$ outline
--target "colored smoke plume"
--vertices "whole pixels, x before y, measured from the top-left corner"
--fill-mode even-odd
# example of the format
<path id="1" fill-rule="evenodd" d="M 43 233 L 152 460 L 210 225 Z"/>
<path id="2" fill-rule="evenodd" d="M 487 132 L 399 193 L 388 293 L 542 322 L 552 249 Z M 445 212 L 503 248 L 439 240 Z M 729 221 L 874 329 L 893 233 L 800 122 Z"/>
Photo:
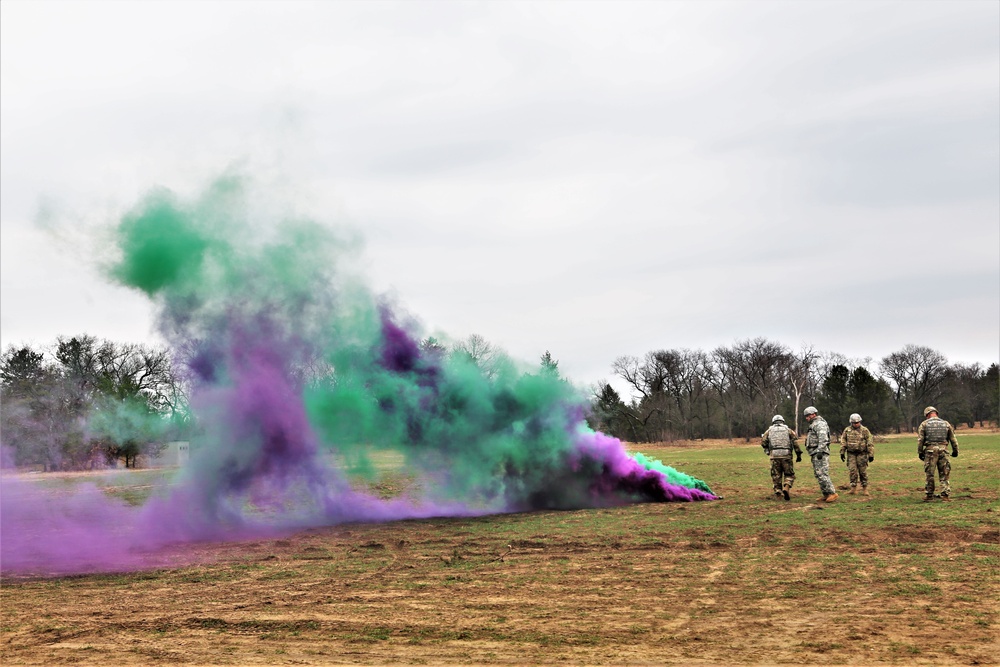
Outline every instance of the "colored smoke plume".
<path id="1" fill-rule="evenodd" d="M 540 370 L 528 372 L 507 363 L 485 374 L 470 357 L 423 343 L 418 325 L 344 269 L 358 243 L 312 221 L 294 217 L 258 222 L 243 181 L 225 178 L 196 201 L 186 202 L 166 191 L 152 192 L 114 228 L 121 257 L 107 270 L 115 280 L 144 292 L 158 306 L 158 327 L 186 373 L 197 436 L 192 438 L 192 459 L 170 487 L 137 509 L 115 502 L 90 486 L 69 497 L 39 497 L 26 485 L 4 480 L 0 519 L 0 566 L 9 571 L 40 569 L 59 572 L 141 567 L 159 546 L 192 540 L 227 539 L 340 522 L 608 506 L 637 502 L 689 501 L 715 498 L 705 483 L 642 456 L 629 457 L 620 441 L 587 428 L 583 419 L 587 401 L 565 380 Z M 347 477 L 374 473 L 373 455 L 390 451 L 401 457 L 413 483 L 409 494 L 388 500 L 353 487 Z"/>

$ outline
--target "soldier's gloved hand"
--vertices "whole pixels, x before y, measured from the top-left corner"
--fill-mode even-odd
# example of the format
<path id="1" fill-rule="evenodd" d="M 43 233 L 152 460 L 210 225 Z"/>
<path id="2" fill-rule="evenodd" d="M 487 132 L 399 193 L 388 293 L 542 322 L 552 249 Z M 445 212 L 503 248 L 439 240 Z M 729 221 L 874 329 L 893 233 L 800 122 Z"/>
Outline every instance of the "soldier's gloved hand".
<path id="1" fill-rule="evenodd" d="M 799 453 L 796 453 L 796 462 L 801 462 L 802 455 L 801 452 L 797 452 Z"/>
<path id="2" fill-rule="evenodd" d="M 872 455 L 871 454 L 868 458 L 869 463 L 874 461 L 874 456 Z"/>
<path id="3" fill-rule="evenodd" d="M 924 453 L 918 453 L 918 458 L 923 461 L 924 459 L 925 461 L 925 457 Z"/>
<path id="4" fill-rule="evenodd" d="M 953 451 L 951 454 L 952 457 L 956 457 L 958 456 L 958 452 L 957 451 Z"/>
<path id="5" fill-rule="evenodd" d="M 846 461 L 846 456 L 844 452 L 840 452 L 840 457 L 842 461 Z"/>

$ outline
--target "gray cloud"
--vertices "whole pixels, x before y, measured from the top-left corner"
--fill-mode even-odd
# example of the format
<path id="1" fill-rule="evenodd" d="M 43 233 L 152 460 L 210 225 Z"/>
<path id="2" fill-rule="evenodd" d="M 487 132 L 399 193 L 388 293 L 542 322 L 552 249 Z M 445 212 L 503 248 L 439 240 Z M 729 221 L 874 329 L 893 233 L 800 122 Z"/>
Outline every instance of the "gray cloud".
<path id="1" fill-rule="evenodd" d="M 291 13 L 280 3 L 200 4 L 6 3 L 0 24 L 4 94 L 0 102 L 0 216 L 3 252 L 0 339 L 46 338 L 87 328 L 99 335 L 133 338 L 150 329 L 143 305 L 115 308 L 127 302 L 30 230 L 40 198 L 53 198 L 68 212 L 54 228 L 81 234 L 123 210 L 153 184 L 190 192 L 237 163 L 292 200 L 298 212 L 356 226 L 367 239 L 366 261 L 377 288 L 390 291 L 429 327 L 459 336 L 477 332 L 531 361 L 547 349 L 582 383 L 607 374 L 613 357 L 664 347 L 710 347 L 764 334 L 793 345 L 807 341 L 854 356 L 880 356 L 911 341 L 991 361 L 1000 343 L 1000 128 L 1000 4 L 979 2 L 447 3 L 299 3 Z M 838 316 L 860 307 L 872 323 L 863 333 L 839 327 Z M 921 308 L 960 312 L 966 327 L 930 323 Z M 806 318 L 808 298 L 820 298 L 827 320 Z"/>

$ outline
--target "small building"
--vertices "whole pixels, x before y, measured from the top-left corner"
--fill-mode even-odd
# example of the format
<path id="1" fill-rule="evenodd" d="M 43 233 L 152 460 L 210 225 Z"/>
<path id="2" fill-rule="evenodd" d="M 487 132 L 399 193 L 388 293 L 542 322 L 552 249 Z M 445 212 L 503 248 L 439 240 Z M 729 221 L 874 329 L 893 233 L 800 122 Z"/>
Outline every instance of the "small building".
<path id="1" fill-rule="evenodd" d="M 172 441 L 166 443 L 158 455 L 147 458 L 147 466 L 155 468 L 182 467 L 186 465 L 189 457 L 189 451 L 190 443 L 187 441 Z"/>

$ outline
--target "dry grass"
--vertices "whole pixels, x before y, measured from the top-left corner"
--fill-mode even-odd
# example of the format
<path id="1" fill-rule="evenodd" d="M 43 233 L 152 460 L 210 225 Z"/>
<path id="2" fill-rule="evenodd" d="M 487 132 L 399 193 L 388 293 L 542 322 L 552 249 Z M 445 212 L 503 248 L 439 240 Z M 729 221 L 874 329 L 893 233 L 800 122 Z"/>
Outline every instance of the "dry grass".
<path id="1" fill-rule="evenodd" d="M 872 470 L 874 498 L 852 498 L 821 508 L 813 503 L 816 482 L 802 466 L 792 502 L 770 501 L 767 466 L 756 444 L 721 443 L 643 448 L 646 453 L 708 480 L 726 499 L 713 503 L 637 505 L 612 509 L 336 526 L 265 541 L 180 547 L 176 556 L 198 564 L 143 572 L 56 578 L 6 578 L 0 591 L 0 660 L 4 665 L 259 664 L 644 664 L 997 664 L 1000 537 L 997 526 L 1000 436 L 966 437 L 953 474 L 954 503 L 920 504 L 921 471 L 906 437 L 883 446 Z"/>

